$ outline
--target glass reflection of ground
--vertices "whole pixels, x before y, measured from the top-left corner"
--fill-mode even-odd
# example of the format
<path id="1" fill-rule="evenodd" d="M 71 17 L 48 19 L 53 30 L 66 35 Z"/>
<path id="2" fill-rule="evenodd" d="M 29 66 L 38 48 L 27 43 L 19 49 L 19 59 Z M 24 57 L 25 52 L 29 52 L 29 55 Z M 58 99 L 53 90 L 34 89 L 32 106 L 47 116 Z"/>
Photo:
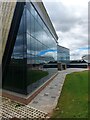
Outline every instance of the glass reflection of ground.
<path id="1" fill-rule="evenodd" d="M 42 86 L 47 80 L 48 82 L 48 78 L 49 80 L 53 75 L 57 73 L 57 68 L 53 68 L 54 63 L 53 65 L 52 63 L 52 66 L 47 66 L 51 68 L 44 68 L 44 65 L 46 64 L 28 64 L 26 65 L 27 62 L 26 59 L 13 59 L 12 57 L 12 59 L 9 66 L 8 67 L 8 68 L 5 79 L 3 82 L 3 87 L 4 89 L 16 92 L 23 94 L 28 94 L 32 92 L 37 89 L 38 89 L 38 87 Z"/>
<path id="2" fill-rule="evenodd" d="M 47 81 L 54 75 L 57 73 L 57 68 L 44 68 L 43 70 L 48 72 L 48 75 L 43 77 L 32 84 L 28 85 L 27 88 L 27 92 L 28 94 L 32 92 L 42 85 Z"/>
<path id="3" fill-rule="evenodd" d="M 23 66 L 17 66 L 19 67 L 15 66 L 11 66 L 13 65 L 9 66 L 9 71 L 8 72 L 9 74 L 7 76 L 7 80 L 6 80 L 4 85 L 9 87 L 10 86 L 17 88 L 22 88 L 23 87 L 22 83 L 22 79 L 21 79 L 23 75 L 21 74 L 24 73 Z M 27 72 L 27 76 L 24 77 L 27 79 L 27 86 L 34 83 L 40 79 L 48 75 L 48 71 L 38 70 L 32 70 L 28 69 Z M 12 79 L 12 74 L 15 74 L 17 75 L 14 75 L 13 80 Z M 13 72 L 14 70 L 14 73 Z"/>
<path id="4" fill-rule="evenodd" d="M 36 82 L 38 80 L 48 75 L 48 72 L 47 71 L 39 70 L 28 70 L 27 73 L 27 86 L 31 84 Z M 31 81 L 31 79 L 32 79 L 32 80 Z"/>

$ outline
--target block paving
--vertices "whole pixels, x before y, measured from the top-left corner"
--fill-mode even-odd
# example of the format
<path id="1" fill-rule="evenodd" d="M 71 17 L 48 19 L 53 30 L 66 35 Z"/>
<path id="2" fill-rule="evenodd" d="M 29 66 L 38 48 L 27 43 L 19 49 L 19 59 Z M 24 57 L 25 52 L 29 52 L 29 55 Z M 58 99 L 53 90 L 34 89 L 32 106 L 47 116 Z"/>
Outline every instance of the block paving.
<path id="1" fill-rule="evenodd" d="M 19 118 L 19 119 L 23 118 L 27 119 L 26 118 L 36 119 L 34 118 L 46 118 L 47 117 L 47 113 L 41 111 L 27 105 L 21 104 L 16 102 L 4 97 L 2 97 L 2 103 L 1 101 L 0 106 L 2 110 L 0 110 L 0 118 L 2 118 L 2 120 L 4 119 L 7 120 L 5 119 L 15 118 Z"/>

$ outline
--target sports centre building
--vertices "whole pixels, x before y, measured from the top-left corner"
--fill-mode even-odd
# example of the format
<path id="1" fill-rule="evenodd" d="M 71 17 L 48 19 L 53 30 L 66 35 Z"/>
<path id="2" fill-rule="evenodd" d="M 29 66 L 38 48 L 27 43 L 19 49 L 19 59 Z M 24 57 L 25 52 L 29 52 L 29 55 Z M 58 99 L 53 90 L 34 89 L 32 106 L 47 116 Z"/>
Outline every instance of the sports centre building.
<path id="1" fill-rule="evenodd" d="M 4 92 L 6 91 L 10 91 L 21 94 L 27 95 L 31 93 L 39 88 L 44 84 L 47 84 L 48 80 L 51 76 L 55 76 L 57 73 L 57 68 L 44 68 L 43 66 L 48 63 L 51 62 L 57 61 L 57 43 L 58 37 L 53 26 L 51 21 L 44 6 L 42 2 L 33 2 L 29 0 L 26 2 L 3 2 L 2 5 L 2 10 L 3 14 L 2 21 L 3 21 L 2 28 L 3 50 L 2 48 L 3 53 L 2 62 L 2 76 L 3 80 L 2 81 L 2 85 Z"/>

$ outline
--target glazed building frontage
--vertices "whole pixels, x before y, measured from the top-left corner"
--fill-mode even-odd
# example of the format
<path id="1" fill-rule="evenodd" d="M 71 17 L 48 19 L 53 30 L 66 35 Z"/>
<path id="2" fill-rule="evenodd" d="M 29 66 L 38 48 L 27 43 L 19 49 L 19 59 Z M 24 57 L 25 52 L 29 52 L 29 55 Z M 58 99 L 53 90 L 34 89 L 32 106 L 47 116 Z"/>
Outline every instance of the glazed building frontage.
<path id="1" fill-rule="evenodd" d="M 57 61 L 57 42 L 58 38 L 54 28 L 52 24 L 44 6 L 42 2 L 27 2 L 19 3 L 21 2 L 16 2 L 15 6 L 15 10 L 14 10 L 10 28 L 8 34 L 3 55 L 3 89 L 8 90 L 19 93 L 23 94 L 27 94 L 31 93 L 46 82 L 51 76 L 57 73 L 57 68 L 45 68 L 43 67 L 44 65 L 50 63 L 48 62 L 53 62 Z"/>
<path id="2" fill-rule="evenodd" d="M 58 45 L 57 46 L 57 58 L 58 66 L 58 70 L 65 70 L 67 68 L 70 61 L 70 50 L 68 48 Z"/>

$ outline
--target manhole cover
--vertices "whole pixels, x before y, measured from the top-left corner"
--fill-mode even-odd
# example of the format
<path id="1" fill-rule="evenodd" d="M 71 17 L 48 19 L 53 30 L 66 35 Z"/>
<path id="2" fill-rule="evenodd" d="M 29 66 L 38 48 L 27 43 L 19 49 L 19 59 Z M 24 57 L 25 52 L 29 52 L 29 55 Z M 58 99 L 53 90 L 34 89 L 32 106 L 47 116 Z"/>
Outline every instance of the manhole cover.
<path id="1" fill-rule="evenodd" d="M 39 102 L 37 101 L 33 101 L 34 104 L 37 104 Z"/>
<path id="2" fill-rule="evenodd" d="M 50 89 L 53 89 L 53 87 L 50 87 Z"/>
<path id="3" fill-rule="evenodd" d="M 48 96 L 49 94 L 50 93 L 45 93 L 44 96 Z"/>
<path id="4" fill-rule="evenodd" d="M 56 98 L 56 96 L 51 96 L 51 98 Z"/>

